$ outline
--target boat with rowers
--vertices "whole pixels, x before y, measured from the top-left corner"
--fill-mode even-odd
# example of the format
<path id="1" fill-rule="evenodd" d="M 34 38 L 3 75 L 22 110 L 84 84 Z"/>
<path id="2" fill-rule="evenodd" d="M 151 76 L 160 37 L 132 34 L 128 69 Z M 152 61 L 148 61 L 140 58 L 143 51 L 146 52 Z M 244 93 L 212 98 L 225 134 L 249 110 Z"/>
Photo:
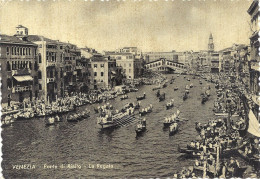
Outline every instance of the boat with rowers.
<path id="1" fill-rule="evenodd" d="M 137 100 L 142 100 L 146 98 L 146 95 L 144 91 L 143 96 L 136 97 Z"/>
<path id="2" fill-rule="evenodd" d="M 166 105 L 166 110 L 167 110 L 173 107 L 174 105 L 174 99 L 171 99 L 170 102 L 169 101 Z"/>
<path id="3" fill-rule="evenodd" d="M 165 99 L 165 93 L 164 93 L 160 95 L 159 98 L 159 102 L 166 100 Z"/>
<path id="4" fill-rule="evenodd" d="M 55 119 L 52 115 L 51 117 L 47 117 L 45 125 L 48 126 L 55 125 Z"/>
<path id="5" fill-rule="evenodd" d="M 170 126 L 169 129 L 169 134 L 170 136 L 175 134 L 176 133 L 177 133 L 179 127 L 177 122 L 173 122 Z"/>
<path id="6" fill-rule="evenodd" d="M 179 120 L 180 111 L 178 109 L 177 112 L 172 115 L 168 117 L 165 117 L 164 120 L 163 125 L 164 123 L 164 127 L 168 127 L 174 122 L 178 122 Z"/>
<path id="7" fill-rule="evenodd" d="M 84 119 L 89 117 L 89 113 L 91 113 L 87 110 L 88 111 L 84 111 L 78 114 L 77 113 L 71 114 L 67 116 L 67 122 L 78 122 Z"/>
<path id="8" fill-rule="evenodd" d="M 121 123 L 125 122 L 123 121 L 129 119 L 126 117 L 133 117 L 134 115 L 134 109 L 133 107 L 129 107 L 125 112 L 119 112 L 113 115 L 107 115 L 104 117 L 98 117 L 97 120 L 97 125 L 98 123 L 101 127 L 101 129 L 107 129 L 112 128 L 119 127 L 119 123 Z"/>
<path id="9" fill-rule="evenodd" d="M 176 87 L 175 86 L 174 91 L 177 91 L 178 89 L 178 87 Z"/>
<path id="10" fill-rule="evenodd" d="M 128 99 L 128 95 L 124 95 L 119 99 L 123 100 Z"/>
<path id="11" fill-rule="evenodd" d="M 206 101 L 208 101 L 208 96 L 204 94 L 202 95 L 202 99 L 201 103 L 204 104 L 205 104 Z"/>
<path id="12" fill-rule="evenodd" d="M 141 120 L 137 123 L 135 131 L 136 131 L 136 135 L 138 136 L 139 135 L 145 131 L 146 131 L 146 120 L 144 117 L 143 119 L 139 119 Z"/>
<path id="13" fill-rule="evenodd" d="M 159 97 L 160 95 L 160 90 L 158 90 L 156 94 L 156 97 Z"/>
<path id="14" fill-rule="evenodd" d="M 149 106 L 140 110 L 139 113 L 142 117 L 143 116 L 147 114 L 152 112 L 152 109 L 153 107 L 151 103 Z"/>
<path id="15" fill-rule="evenodd" d="M 190 88 L 193 88 L 193 83 L 191 83 L 190 86 Z"/>
<path id="16" fill-rule="evenodd" d="M 9 115 L 1 119 L 1 127 L 3 128 L 9 126 L 14 122 L 14 118 L 13 115 Z"/>
<path id="17" fill-rule="evenodd" d="M 188 94 L 185 90 L 185 92 L 183 96 L 183 101 L 184 101 L 188 98 Z"/>

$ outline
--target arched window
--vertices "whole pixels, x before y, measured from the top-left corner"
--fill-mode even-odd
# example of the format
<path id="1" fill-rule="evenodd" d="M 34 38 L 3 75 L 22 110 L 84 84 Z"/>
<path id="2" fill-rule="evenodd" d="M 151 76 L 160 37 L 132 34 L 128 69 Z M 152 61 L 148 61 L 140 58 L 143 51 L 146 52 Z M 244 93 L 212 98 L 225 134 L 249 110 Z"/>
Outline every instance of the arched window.
<path id="1" fill-rule="evenodd" d="M 23 55 L 25 55 L 25 48 L 23 48 Z"/>
<path id="2" fill-rule="evenodd" d="M 26 55 L 28 55 L 28 48 L 26 48 Z"/>
<path id="3" fill-rule="evenodd" d="M 20 52 L 20 55 L 22 55 L 22 48 L 19 48 Z"/>
<path id="4" fill-rule="evenodd" d="M 14 55 L 16 55 L 16 47 L 14 47 Z"/>
<path id="5" fill-rule="evenodd" d="M 29 48 L 29 55 L 31 55 L 31 48 Z"/>

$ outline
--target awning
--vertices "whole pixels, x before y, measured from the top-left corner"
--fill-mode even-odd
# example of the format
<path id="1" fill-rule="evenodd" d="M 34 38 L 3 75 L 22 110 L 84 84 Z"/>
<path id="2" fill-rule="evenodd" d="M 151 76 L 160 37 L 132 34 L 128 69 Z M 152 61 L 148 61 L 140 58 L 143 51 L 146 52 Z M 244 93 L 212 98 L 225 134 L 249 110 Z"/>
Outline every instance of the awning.
<path id="1" fill-rule="evenodd" d="M 28 81 L 32 81 L 33 79 L 31 76 L 27 75 L 25 76 L 12 76 L 19 82 Z"/>
<path id="2" fill-rule="evenodd" d="M 259 123 L 256 117 L 252 111 L 253 110 L 250 110 L 249 115 L 249 123 L 248 132 L 255 136 L 260 137 L 259 127 Z"/>

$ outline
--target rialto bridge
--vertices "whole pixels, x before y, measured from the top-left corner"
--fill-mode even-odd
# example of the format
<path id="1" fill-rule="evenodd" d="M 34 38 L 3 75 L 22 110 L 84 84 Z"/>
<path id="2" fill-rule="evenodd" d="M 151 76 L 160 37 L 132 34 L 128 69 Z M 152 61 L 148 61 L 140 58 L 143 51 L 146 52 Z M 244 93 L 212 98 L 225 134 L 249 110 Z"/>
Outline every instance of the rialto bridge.
<path id="1" fill-rule="evenodd" d="M 170 61 L 165 59 L 161 59 L 151 62 L 145 64 L 145 68 L 150 70 L 157 71 L 165 73 L 180 73 L 185 72 L 187 71 L 185 66 L 183 65 L 185 64 Z"/>

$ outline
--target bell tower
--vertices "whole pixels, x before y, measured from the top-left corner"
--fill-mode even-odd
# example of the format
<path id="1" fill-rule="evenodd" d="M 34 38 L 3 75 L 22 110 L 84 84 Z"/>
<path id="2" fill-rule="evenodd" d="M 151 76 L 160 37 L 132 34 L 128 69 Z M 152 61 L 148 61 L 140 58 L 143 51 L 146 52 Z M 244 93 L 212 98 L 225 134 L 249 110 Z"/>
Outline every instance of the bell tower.
<path id="1" fill-rule="evenodd" d="M 208 52 L 214 52 L 214 45 L 212 33 L 210 33 L 208 47 Z"/>

